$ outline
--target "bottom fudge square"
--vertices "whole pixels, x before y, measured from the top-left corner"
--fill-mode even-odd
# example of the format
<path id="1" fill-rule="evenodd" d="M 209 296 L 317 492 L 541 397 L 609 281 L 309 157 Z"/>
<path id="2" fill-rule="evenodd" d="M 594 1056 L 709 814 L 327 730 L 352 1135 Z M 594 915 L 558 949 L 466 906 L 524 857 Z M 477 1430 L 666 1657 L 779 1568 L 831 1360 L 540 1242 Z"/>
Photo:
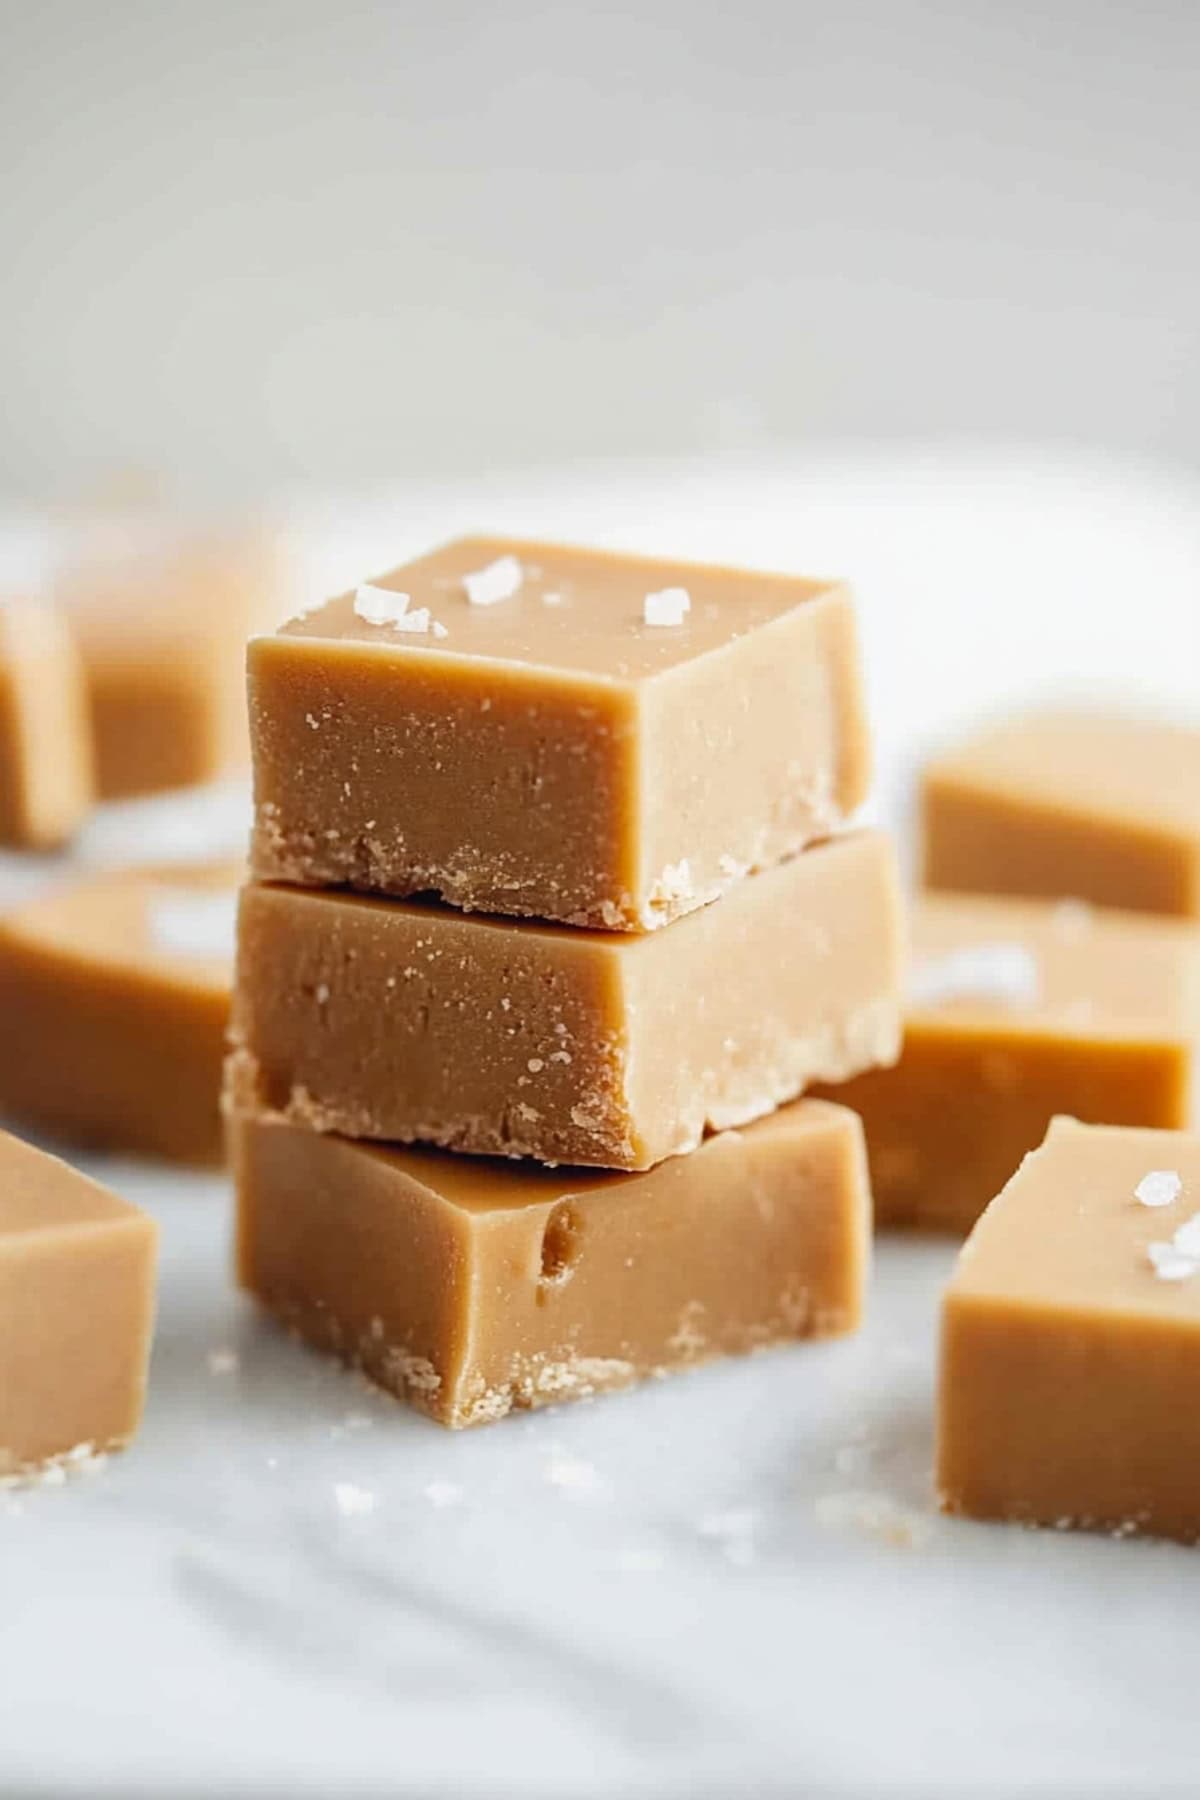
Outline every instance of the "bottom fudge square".
<path id="1" fill-rule="evenodd" d="M 782 1341 L 847 1332 L 859 1323 L 870 1242 L 869 1197 L 861 1124 L 846 1108 L 803 1100 L 746 1129 L 713 1136 L 695 1153 L 638 1175 L 534 1168 L 316 1135 L 271 1116 L 233 1115 L 231 1133 L 239 1211 L 238 1262 L 241 1283 L 304 1338 L 360 1367 L 378 1383 L 449 1427 L 480 1424 L 508 1413 L 628 1386 L 640 1378 Z"/>
<path id="2" fill-rule="evenodd" d="M 142 1412 L 153 1317 L 157 1227 L 149 1217 L 65 1164 L 7 1134 L 0 1134 L 0 1480 L 35 1473 L 56 1462 L 122 1446 L 136 1433 Z"/>
<path id="3" fill-rule="evenodd" d="M 1154 1534 L 1193 1542 L 1200 1534 L 1200 1137 L 1159 1130 L 1084 1125 L 1061 1117 L 984 1214 L 964 1248 L 943 1303 L 938 1485 L 944 1510 L 1026 1523 Z"/>

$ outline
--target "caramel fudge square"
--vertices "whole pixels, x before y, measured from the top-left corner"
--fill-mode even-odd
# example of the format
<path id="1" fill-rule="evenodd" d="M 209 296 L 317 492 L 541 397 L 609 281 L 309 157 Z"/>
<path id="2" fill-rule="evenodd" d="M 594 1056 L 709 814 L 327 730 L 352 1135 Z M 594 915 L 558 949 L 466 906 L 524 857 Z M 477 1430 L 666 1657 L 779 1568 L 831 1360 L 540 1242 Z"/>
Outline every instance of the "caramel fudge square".
<path id="1" fill-rule="evenodd" d="M 320 1136 L 280 1121 L 235 1114 L 230 1135 L 238 1198 L 238 1266 L 241 1283 L 302 1337 L 362 1368 L 380 1384 L 449 1427 L 484 1423 L 510 1412 L 623 1388 L 641 1378 L 785 1341 L 848 1332 L 859 1324 L 870 1245 L 869 1195 L 859 1121 L 843 1108 L 803 1100 L 748 1128 L 711 1137 L 696 1153 L 637 1175 L 546 1169 Z"/>
<path id="2" fill-rule="evenodd" d="M 1083 711 L 1041 712 L 993 726 L 935 759 L 925 773 L 922 798 L 925 884 L 931 888 L 1083 899 L 1111 907 L 1200 918 L 1200 731 L 1162 722 Z"/>
<path id="3" fill-rule="evenodd" d="M 1100 909 L 1080 903 L 930 893 L 917 899 L 912 926 L 913 954 L 901 1057 L 894 1069 L 867 1072 L 836 1090 L 835 1098 L 861 1112 L 868 1141 L 877 1223 L 966 1232 L 1029 1150 L 1041 1143 L 1051 1119 L 1061 1113 L 1094 1122 L 1180 1129 L 1191 1125 L 1200 1081 L 1200 935 L 1185 921 Z"/>
<path id="4" fill-rule="evenodd" d="M 1083 1124 L 1060 1118 L 985 1213 L 964 1248 L 944 1300 L 937 1480 L 944 1509 L 985 1518 L 1161 1535 L 1187 1541 L 1200 1536 L 1200 1138 L 1178 1133 Z"/>
<path id="5" fill-rule="evenodd" d="M 821 1079 L 837 1081 L 897 1056 L 903 952 L 900 897 L 891 845 L 881 833 L 850 833 L 743 881 L 721 901 L 652 934 L 609 933 L 464 913 L 442 905 L 251 883 L 242 893 L 229 1089 L 242 1108 L 277 1113 L 297 1124 L 354 1137 L 430 1143 L 465 1152 L 637 1170 L 697 1147 L 705 1132 L 747 1123 Z"/>
<path id="6" fill-rule="evenodd" d="M 0 599 L 0 845 L 45 850 L 63 846 L 84 822 L 93 800 L 93 773 L 83 665 L 65 618 L 47 603 L 21 598 Z"/>
<path id="7" fill-rule="evenodd" d="M 252 863 L 256 878 L 312 886 L 347 886 L 401 897 L 427 891 L 463 908 L 626 931 L 648 931 L 716 898 L 747 872 L 771 865 L 834 830 L 865 799 L 869 757 L 853 603 L 835 583 L 500 539 L 463 539 L 389 573 L 250 643 L 248 669 L 256 812 Z"/>
<path id="8" fill-rule="evenodd" d="M 219 1102 L 232 985 L 234 924 L 240 865 L 210 864 L 152 867 L 103 873 L 68 882 L 0 917 L 0 1112 L 75 1142 L 201 1164 L 220 1162 L 224 1147 Z"/>
<path id="9" fill-rule="evenodd" d="M 282 546 L 260 531 L 177 525 L 162 519 L 118 514 L 63 531 L 54 589 L 70 620 L 84 663 L 97 791 L 102 798 L 120 798 L 210 781 L 249 761 L 244 674 L 245 643 L 253 631 L 270 628 L 284 612 L 285 562 Z"/>
<path id="10" fill-rule="evenodd" d="M 120 1447 L 134 1435 L 141 1417 L 153 1320 L 157 1227 L 147 1215 L 63 1163 L 7 1134 L 0 1133 L 0 1481 L 38 1471 L 53 1462 Z"/>

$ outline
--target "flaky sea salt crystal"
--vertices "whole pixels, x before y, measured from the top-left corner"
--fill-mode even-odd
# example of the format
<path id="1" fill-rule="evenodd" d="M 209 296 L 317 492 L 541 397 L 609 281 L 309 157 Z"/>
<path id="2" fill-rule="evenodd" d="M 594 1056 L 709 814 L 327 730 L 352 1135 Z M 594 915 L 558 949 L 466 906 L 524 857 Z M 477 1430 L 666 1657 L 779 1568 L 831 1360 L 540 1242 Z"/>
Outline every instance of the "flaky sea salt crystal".
<path id="1" fill-rule="evenodd" d="M 1025 946 L 1015 942 L 996 942 L 965 946 L 919 964 L 910 973 L 909 998 L 916 1005 L 934 1005 L 953 999 L 976 999 L 1010 1005 L 1034 1005 L 1041 993 L 1040 969 L 1036 958 Z"/>
<path id="2" fill-rule="evenodd" d="M 1155 1170 L 1147 1173 L 1134 1188 L 1134 1197 L 1143 1205 L 1153 1208 L 1164 1207 L 1174 1203 L 1182 1191 L 1182 1182 L 1178 1172 L 1171 1170 Z"/>
<path id="3" fill-rule="evenodd" d="M 412 635 L 425 634 L 429 633 L 434 623 L 429 608 L 419 608 L 410 612 L 406 612 L 389 622 L 394 630 Z"/>
<path id="4" fill-rule="evenodd" d="M 1147 1247 L 1147 1257 L 1157 1277 L 1161 1280 L 1175 1282 L 1190 1278 L 1200 1270 L 1200 1260 L 1178 1249 L 1174 1243 L 1152 1242 Z"/>
<path id="5" fill-rule="evenodd" d="M 445 639 L 449 635 L 447 627 L 438 620 L 432 619 L 430 626 L 431 634 L 438 639 Z"/>
<path id="6" fill-rule="evenodd" d="M 216 892 L 165 889 L 152 895 L 149 901 L 147 923 L 153 948 L 167 953 L 199 958 L 232 959 L 235 948 L 237 897 L 234 891 Z"/>
<path id="7" fill-rule="evenodd" d="M 462 575 L 461 581 L 469 603 L 478 606 L 494 605 L 513 597 L 520 589 L 523 579 L 522 567 L 517 558 L 506 554 L 480 570 Z"/>
<path id="8" fill-rule="evenodd" d="M 673 627 L 681 625 L 690 610 L 691 603 L 688 591 L 681 587 L 671 587 L 646 594 L 643 604 L 643 618 L 646 625 L 653 627 Z"/>
<path id="9" fill-rule="evenodd" d="M 349 1482 L 334 1483 L 334 1499 L 339 1512 L 344 1516 L 362 1516 L 375 1510 L 376 1495 L 371 1491 Z"/>
<path id="10" fill-rule="evenodd" d="M 410 599 L 408 594 L 366 584 L 356 588 L 353 609 L 357 617 L 369 624 L 379 626 L 395 626 L 407 615 Z"/>
<path id="11" fill-rule="evenodd" d="M 1174 1234 L 1172 1241 L 1174 1249 L 1181 1254 L 1193 1258 L 1200 1264 L 1200 1214 L 1195 1214 L 1181 1225 Z"/>

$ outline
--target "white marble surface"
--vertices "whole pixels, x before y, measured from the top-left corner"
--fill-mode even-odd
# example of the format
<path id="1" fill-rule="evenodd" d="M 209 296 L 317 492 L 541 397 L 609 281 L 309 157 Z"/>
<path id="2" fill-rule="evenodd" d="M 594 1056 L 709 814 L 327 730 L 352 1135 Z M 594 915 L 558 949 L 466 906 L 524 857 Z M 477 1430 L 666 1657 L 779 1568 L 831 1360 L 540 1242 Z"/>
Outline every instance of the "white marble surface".
<path id="1" fill-rule="evenodd" d="M 146 1427 L 135 1448 L 90 1477 L 0 1497 L 0 1792 L 5 1794 L 667 1797 L 1193 1794 L 1200 1557 L 1177 1547 L 976 1527 L 936 1517 L 928 1492 L 935 1309 L 951 1246 L 891 1239 L 880 1244 L 868 1327 L 859 1338 L 722 1365 L 627 1395 L 452 1436 L 404 1411 L 263 1323 L 229 1286 L 227 1185 L 151 1165 L 88 1163 L 164 1223 L 160 1319 Z M 460 523 L 495 523 L 847 572 L 860 583 L 879 730 L 885 812 L 898 811 L 913 757 L 981 706 L 1003 706 L 1023 690 L 1135 687 L 1184 714 L 1197 703 L 1200 512 L 1188 486 L 1085 465 L 945 461 L 908 454 L 821 467 L 698 469 L 395 497 L 321 516 L 310 509 L 318 584 L 365 572 Z M 86 860 L 200 848 L 241 831 L 239 795 L 200 798 L 183 819 L 161 804 L 106 813 L 87 834 Z M 0 892 L 27 890 L 46 870 L 3 864 Z M 373 1497 L 373 1510 L 344 1516 L 335 1490 L 345 1482 Z"/>

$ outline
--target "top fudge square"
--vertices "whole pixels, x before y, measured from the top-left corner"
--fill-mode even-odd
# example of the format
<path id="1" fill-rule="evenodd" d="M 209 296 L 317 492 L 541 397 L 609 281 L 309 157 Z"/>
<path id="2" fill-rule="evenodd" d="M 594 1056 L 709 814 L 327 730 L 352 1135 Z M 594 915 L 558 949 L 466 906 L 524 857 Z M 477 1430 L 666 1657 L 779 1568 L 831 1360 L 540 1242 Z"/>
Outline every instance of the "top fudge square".
<path id="1" fill-rule="evenodd" d="M 770 866 L 835 830 L 866 798 L 869 756 L 854 608 L 848 590 L 834 583 L 500 539 L 459 539 L 250 642 L 248 671 L 255 782 L 254 876 L 264 879 L 398 895 L 432 893 L 461 908 L 633 932 L 651 930 L 717 897 L 748 871 Z"/>

